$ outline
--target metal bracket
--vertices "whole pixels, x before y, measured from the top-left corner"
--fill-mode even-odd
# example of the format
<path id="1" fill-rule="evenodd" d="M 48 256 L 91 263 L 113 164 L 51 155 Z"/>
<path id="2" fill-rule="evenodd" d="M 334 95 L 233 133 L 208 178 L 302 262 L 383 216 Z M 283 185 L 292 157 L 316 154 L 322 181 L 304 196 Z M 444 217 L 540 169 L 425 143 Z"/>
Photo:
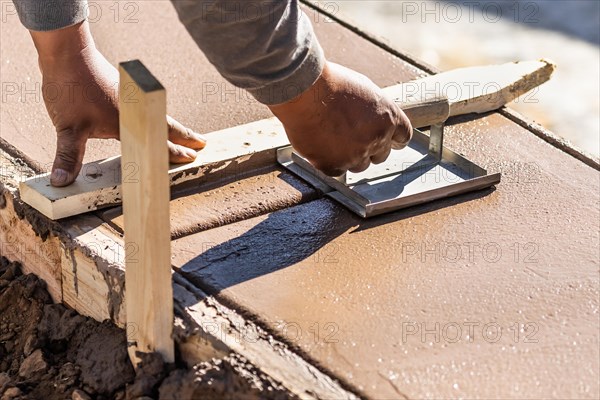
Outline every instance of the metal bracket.
<path id="1" fill-rule="evenodd" d="M 443 146 L 444 134 L 444 123 L 436 125 L 432 125 L 430 128 L 429 145 L 429 154 L 435 157 L 436 160 L 439 161 L 442 159 Z"/>
<path id="2" fill-rule="evenodd" d="M 412 172 L 419 169 L 424 170 L 436 164 L 442 160 L 444 133 L 445 123 L 433 125 L 430 128 L 429 142 L 428 149 L 429 150 L 428 155 L 432 158 L 427 162 L 417 162 L 409 166 L 402 170 L 380 175 L 376 177 L 368 179 L 362 179 L 360 183 L 365 183 L 371 181 L 376 180 L 401 173 L 405 173 Z M 338 177 L 332 178 L 347 186 L 354 184 L 349 182 L 348 182 L 346 173 Z"/>
<path id="3" fill-rule="evenodd" d="M 357 214 L 363 217 L 369 217 L 434 200 L 489 187 L 499 182 L 501 177 L 499 173 L 488 174 L 486 170 L 451 150 L 443 147 L 444 125 L 431 126 L 429 137 L 415 128 L 412 140 L 406 148 L 400 151 L 393 151 L 388 159 L 384 163 L 370 166 L 366 171 L 359 173 L 352 173 L 336 178 L 328 177 L 313 167 L 310 163 L 294 152 L 291 146 L 278 149 L 278 162 L 282 165 Z"/>

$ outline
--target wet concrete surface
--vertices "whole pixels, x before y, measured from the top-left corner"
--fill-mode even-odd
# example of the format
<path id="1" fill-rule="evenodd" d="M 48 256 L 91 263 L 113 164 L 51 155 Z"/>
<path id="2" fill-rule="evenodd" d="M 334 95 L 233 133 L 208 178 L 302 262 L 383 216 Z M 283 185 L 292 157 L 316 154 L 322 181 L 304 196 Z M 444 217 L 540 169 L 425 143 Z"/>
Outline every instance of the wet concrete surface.
<path id="1" fill-rule="evenodd" d="M 266 170 L 244 175 L 230 177 L 226 180 L 214 184 L 194 185 L 190 187 L 173 191 L 170 207 L 171 225 L 171 234 L 173 238 L 184 236 L 205 230 L 251 218 L 278 210 L 290 207 L 316 199 L 319 195 L 316 189 L 291 174 L 276 167 L 271 167 Z M 101 217 L 122 232 L 124 228 L 122 210 L 120 206 L 101 212 Z"/>
<path id="2" fill-rule="evenodd" d="M 493 171 L 503 171 L 503 182 L 496 188 L 422 206 L 365 221 L 325 199 L 174 240 L 172 250 L 174 262 L 186 276 L 227 303 L 236 305 L 311 358 L 370 398 L 437 398 L 460 397 L 499 398 L 593 398 L 599 395 L 598 308 L 598 172 L 554 148 L 495 113 L 480 119 L 459 118 L 448 130 L 447 145 Z"/>
<path id="3" fill-rule="evenodd" d="M 173 262 L 190 279 L 297 347 L 305 356 L 371 398 L 431 397 L 540 398 L 599 397 L 598 376 L 598 173 L 502 117 L 495 114 L 482 119 L 457 118 L 446 134 L 449 147 L 492 171 L 501 170 L 505 177 L 497 189 L 441 201 L 364 222 L 329 200 L 314 201 L 181 238 L 172 243 Z M 169 112 L 180 121 L 203 133 L 270 116 L 267 109 L 248 99 L 242 91 L 222 92 L 223 82 L 179 24 L 168 1 L 137 2 L 136 22 L 127 23 L 125 8 L 115 23 L 115 12 L 102 2 L 103 15 L 92 25 L 98 44 L 112 63 L 139 57 L 168 89 Z M 369 75 L 378 84 L 384 86 L 414 78 L 419 71 L 344 29 L 312 14 L 328 57 Z M 2 101 L 1 137 L 48 168 L 54 153 L 54 134 L 42 102 L 28 95 L 23 103 L 17 95 Z M 32 44 L 14 15 L 1 24 L 2 82 L 15 82 L 28 88 L 40 80 Z M 171 204 L 185 214 L 180 223 L 183 228 L 200 221 L 191 215 L 207 201 L 200 193 Z M 117 154 L 118 144 L 96 141 L 88 146 L 87 161 Z M 286 190 L 273 188 L 284 207 L 295 204 L 301 190 L 291 185 Z M 231 198 L 241 215 L 260 201 L 238 198 L 224 191 L 222 199 Z M 225 202 L 210 213 L 228 212 Z M 256 181 L 243 190 L 254 190 Z"/>

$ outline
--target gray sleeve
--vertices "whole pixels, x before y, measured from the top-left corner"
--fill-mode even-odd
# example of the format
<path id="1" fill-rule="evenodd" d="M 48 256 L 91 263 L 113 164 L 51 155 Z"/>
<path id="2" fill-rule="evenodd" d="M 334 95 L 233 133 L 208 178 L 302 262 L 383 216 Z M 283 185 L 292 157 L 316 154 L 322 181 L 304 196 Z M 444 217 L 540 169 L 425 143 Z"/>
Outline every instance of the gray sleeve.
<path id="1" fill-rule="evenodd" d="M 236 86 L 247 90 L 261 103 L 270 105 L 282 103 L 292 99 L 306 90 L 316 81 L 322 72 L 325 61 L 324 53 L 318 41 L 308 16 L 301 11 L 297 0 L 262 0 L 258 1 L 242 0 L 238 1 L 226 0 L 171 0 L 181 21 L 197 44 L 223 77 Z"/>
<path id="2" fill-rule="evenodd" d="M 35 31 L 46 31 L 64 28 L 80 22 L 86 19 L 87 15 L 87 0 L 12 0 L 22 23 L 27 29 Z"/>

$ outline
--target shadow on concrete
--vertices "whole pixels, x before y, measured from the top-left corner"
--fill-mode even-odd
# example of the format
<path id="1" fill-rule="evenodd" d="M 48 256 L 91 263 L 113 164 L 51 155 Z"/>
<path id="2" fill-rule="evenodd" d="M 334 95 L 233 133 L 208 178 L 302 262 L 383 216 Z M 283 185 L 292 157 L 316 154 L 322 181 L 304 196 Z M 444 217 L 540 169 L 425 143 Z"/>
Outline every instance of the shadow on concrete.
<path id="1" fill-rule="evenodd" d="M 283 269 L 310 258 L 321 261 L 323 266 L 327 268 L 327 258 L 345 249 L 326 245 L 345 233 L 354 233 L 402 220 L 487 196 L 496 189 L 491 188 L 417 206 L 367 220 L 361 219 L 329 199 L 321 199 L 273 213 L 241 235 L 209 248 L 181 267 L 178 271 L 196 286 L 210 294 L 217 294 L 224 289 Z M 192 243 L 193 246 L 207 243 Z"/>
<path id="2" fill-rule="evenodd" d="M 210 247 L 181 267 L 180 272 L 189 280 L 202 289 L 212 294 L 216 293 L 226 288 L 288 267 L 311 257 L 328 257 L 327 252 L 323 249 L 327 244 L 353 227 L 358 226 L 360 219 L 328 199 L 321 199 L 269 214 L 266 219 L 255 225 L 241 235 L 211 247 L 205 243 L 191 243 L 195 246 L 203 245 Z"/>

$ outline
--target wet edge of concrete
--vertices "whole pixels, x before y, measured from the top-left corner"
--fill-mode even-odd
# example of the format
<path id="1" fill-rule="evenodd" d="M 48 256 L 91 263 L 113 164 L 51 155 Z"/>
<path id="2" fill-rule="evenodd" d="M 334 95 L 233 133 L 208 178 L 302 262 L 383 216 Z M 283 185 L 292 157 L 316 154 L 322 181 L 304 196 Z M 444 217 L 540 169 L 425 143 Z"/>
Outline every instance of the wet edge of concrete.
<path id="1" fill-rule="evenodd" d="M 217 227 L 237 222 L 315 200 L 322 195 L 319 191 L 290 173 L 275 165 L 249 170 L 242 174 L 212 182 L 208 178 L 190 182 L 186 185 L 172 188 L 170 205 L 171 217 L 171 239 L 175 239 Z M 125 233 L 121 206 L 95 212 L 99 216 L 120 234 Z"/>
<path id="2" fill-rule="evenodd" d="M 265 330 L 263 326 L 247 316 L 236 304 L 228 304 L 217 297 L 206 292 L 182 274 L 175 272 L 173 276 L 174 283 L 176 316 L 187 322 L 188 330 L 176 325 L 173 334 L 184 347 L 187 340 L 194 345 L 199 344 L 212 346 L 209 351 L 221 352 L 226 351 L 235 352 L 250 360 L 268 375 L 287 386 L 290 391 L 302 397 L 316 398 L 355 399 L 366 396 L 350 383 L 333 374 L 306 354 L 269 330 Z M 201 332 L 189 330 L 190 325 L 198 328 Z M 257 357 L 263 361 L 259 364 L 256 360 Z"/>
<path id="3" fill-rule="evenodd" d="M 40 174 L 44 172 L 42 168 L 33 160 L 23 152 L 1 137 L 0 138 L 0 149 L 13 158 L 17 162 L 25 166 L 31 170 L 31 175 Z"/>

